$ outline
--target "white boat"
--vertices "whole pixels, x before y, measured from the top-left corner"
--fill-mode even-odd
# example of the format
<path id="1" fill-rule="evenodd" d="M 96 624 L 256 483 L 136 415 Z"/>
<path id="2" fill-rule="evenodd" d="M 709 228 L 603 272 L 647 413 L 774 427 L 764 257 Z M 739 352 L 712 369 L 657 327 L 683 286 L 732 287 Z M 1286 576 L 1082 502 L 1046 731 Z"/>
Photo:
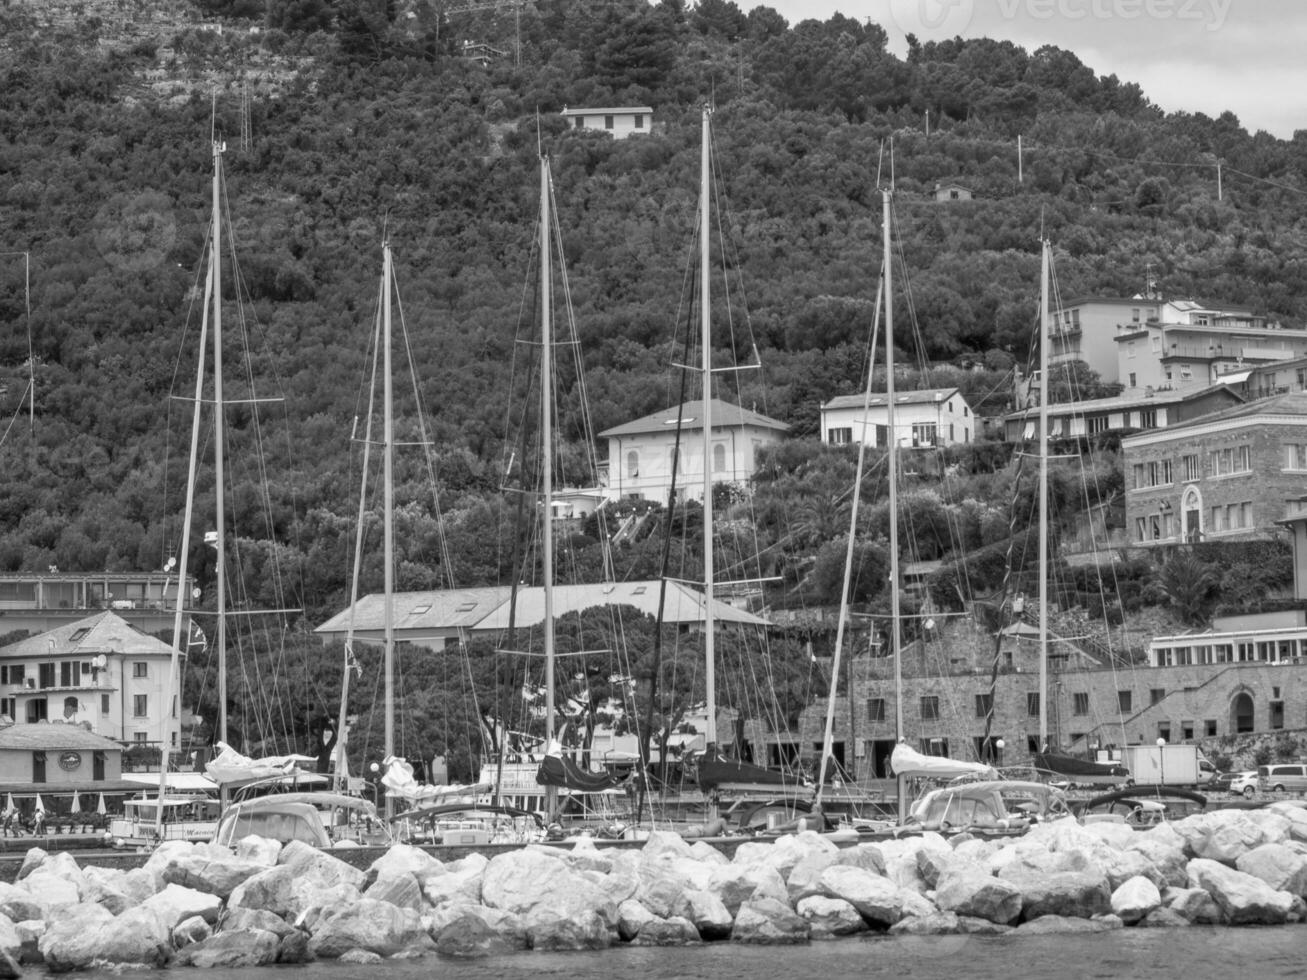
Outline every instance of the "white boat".
<path id="1" fill-rule="evenodd" d="M 219 801 L 211 796 L 174 794 L 161 797 L 140 797 L 123 801 L 123 815 L 112 817 L 104 837 L 115 848 L 153 847 L 164 841 L 208 842 L 214 838 L 220 809 Z"/>

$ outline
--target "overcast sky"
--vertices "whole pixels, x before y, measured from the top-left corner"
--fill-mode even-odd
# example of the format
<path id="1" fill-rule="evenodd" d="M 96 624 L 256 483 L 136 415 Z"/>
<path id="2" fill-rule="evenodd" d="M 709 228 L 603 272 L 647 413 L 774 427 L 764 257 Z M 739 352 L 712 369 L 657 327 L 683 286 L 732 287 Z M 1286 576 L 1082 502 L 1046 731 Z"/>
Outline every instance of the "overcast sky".
<path id="1" fill-rule="evenodd" d="M 904 35 L 910 31 L 923 41 L 962 36 L 1011 40 L 1031 51 L 1046 43 L 1072 51 L 1099 75 L 1115 74 L 1123 81 L 1137 81 L 1151 101 L 1168 111 L 1183 110 L 1215 116 L 1229 109 L 1251 133 L 1263 129 L 1288 140 L 1296 129 L 1307 129 L 1307 61 L 1302 51 L 1307 33 L 1307 3 L 1302 0 L 771 0 L 764 4 L 778 10 L 792 26 L 805 18 L 827 19 L 835 10 L 855 19 L 870 18 L 888 31 L 891 49 L 901 56 L 906 50 Z M 736 0 L 743 11 L 758 5 L 750 0 Z"/>

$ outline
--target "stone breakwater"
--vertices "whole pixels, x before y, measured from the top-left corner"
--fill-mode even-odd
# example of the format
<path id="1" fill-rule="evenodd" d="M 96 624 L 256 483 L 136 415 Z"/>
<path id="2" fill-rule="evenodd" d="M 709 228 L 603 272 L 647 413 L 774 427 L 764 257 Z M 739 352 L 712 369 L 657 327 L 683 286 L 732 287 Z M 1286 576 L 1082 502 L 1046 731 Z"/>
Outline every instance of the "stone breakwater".
<path id="1" fill-rule="evenodd" d="M 395 845 L 365 870 L 303 844 L 248 838 L 234 848 L 177 842 L 161 846 L 142 867 L 126 870 L 79 866 L 70 854 L 30 850 L 14 884 L 0 883 L 0 976 L 17 976 L 23 963 L 40 963 L 55 972 L 113 965 L 244 966 L 335 958 L 356 962 L 439 954 L 468 958 L 520 950 L 594 950 L 618 944 L 678 945 L 725 940 L 748 943 L 798 943 L 875 931 L 912 934 L 1039 933 L 1203 924 L 1277 924 L 1307 920 L 1307 810 L 1279 803 L 1264 811 L 1215 811 L 1138 833 L 1120 824 L 1065 821 L 1038 826 L 1021 838 L 988 839 L 930 834 L 841 847 L 812 832 L 739 846 L 730 860 L 708 843 L 655 832 L 640 850 L 605 850 L 584 839 L 569 847 L 530 846 L 490 858 L 475 854 L 447 863 L 418 848 Z"/>

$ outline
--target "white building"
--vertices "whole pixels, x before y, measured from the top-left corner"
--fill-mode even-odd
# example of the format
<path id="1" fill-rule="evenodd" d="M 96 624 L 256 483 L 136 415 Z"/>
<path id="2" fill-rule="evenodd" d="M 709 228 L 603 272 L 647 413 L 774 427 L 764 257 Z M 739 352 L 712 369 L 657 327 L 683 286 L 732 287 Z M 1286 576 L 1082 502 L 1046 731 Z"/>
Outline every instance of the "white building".
<path id="1" fill-rule="evenodd" d="M 704 484 L 703 402 L 694 400 L 600 432 L 598 437 L 608 439 L 608 499 L 632 498 L 667 501 L 672 484 L 672 462 L 676 462 L 676 484 L 680 497 L 702 500 Z M 778 442 L 789 428 L 788 424 L 713 398 L 711 405 L 710 469 L 713 483 L 742 484 L 752 480 L 761 447 Z M 680 452 L 677 460 L 678 424 Z"/>
<path id="2" fill-rule="evenodd" d="M 630 136 L 646 134 L 651 130 L 653 108 L 645 106 L 628 107 L 564 108 L 560 114 L 568 121 L 570 127 L 579 130 L 600 130 L 608 132 L 614 139 L 624 139 Z"/>
<path id="3" fill-rule="evenodd" d="M 895 393 L 895 422 L 897 445 L 902 448 L 925 448 L 973 442 L 977 422 L 969 405 L 957 387 Z M 832 445 L 862 443 L 882 449 L 889 447 L 888 419 L 889 409 L 887 394 L 873 393 L 863 415 L 865 394 L 838 396 L 821 406 L 821 429 L 823 442 Z"/>
<path id="4" fill-rule="evenodd" d="M 0 648 L 0 714 L 20 723 L 60 722 L 88 724 L 91 732 L 120 742 L 158 743 L 164 738 L 172 748 L 178 744 L 179 724 L 175 693 L 168 690 L 172 647 L 125 621 L 114 612 L 104 612 Z"/>

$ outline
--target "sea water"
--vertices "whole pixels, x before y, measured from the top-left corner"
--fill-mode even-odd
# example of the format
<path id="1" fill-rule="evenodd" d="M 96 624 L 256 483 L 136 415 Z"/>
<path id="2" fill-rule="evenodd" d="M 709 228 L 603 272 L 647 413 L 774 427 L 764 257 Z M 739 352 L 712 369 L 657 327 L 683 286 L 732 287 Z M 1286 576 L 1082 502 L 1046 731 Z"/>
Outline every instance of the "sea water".
<path id="1" fill-rule="evenodd" d="M 1224 980 L 1239 976 L 1268 980 L 1303 976 L 1307 966 L 1307 925 L 1273 927 L 1140 929 L 1132 928 L 1103 933 L 1047 936 L 974 936 L 896 937 L 873 935 L 794 946 L 751 946 L 723 943 L 681 948 L 620 947 L 589 953 L 547 953 L 527 952 L 466 962 L 436 956 L 364 966 L 325 961 L 301 966 L 199 970 L 190 969 L 79 973 L 79 977 L 130 977 L 134 980 L 181 980 L 289 980 L 293 977 L 334 980 L 577 980 L 679 980 L 684 977 L 717 980 L 850 980 L 867 977 L 921 980 L 1143 980 L 1147 978 L 1181 978 L 1185 980 Z"/>

